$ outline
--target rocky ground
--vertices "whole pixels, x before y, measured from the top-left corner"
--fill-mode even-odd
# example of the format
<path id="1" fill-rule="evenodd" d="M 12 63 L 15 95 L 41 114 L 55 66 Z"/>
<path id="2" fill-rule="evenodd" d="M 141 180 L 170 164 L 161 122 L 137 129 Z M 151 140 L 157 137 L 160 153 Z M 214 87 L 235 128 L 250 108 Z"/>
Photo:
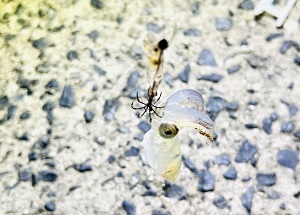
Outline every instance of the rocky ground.
<path id="1" fill-rule="evenodd" d="M 300 6 L 297 2 L 283 28 L 276 28 L 274 17 L 265 14 L 254 19 L 253 8 L 257 1 L 244 0 L 226 1 L 165 0 L 163 4 L 158 1 L 76 0 L 15 1 L 1 0 L 0 6 L 0 214 L 232 214 L 300 214 L 300 167 L 299 163 L 300 137 Z M 184 130 L 179 133 L 182 140 L 183 163 L 179 177 L 175 184 L 165 181 L 146 164 L 144 152 L 140 144 L 143 136 L 151 127 L 146 116 L 140 119 L 130 105 L 135 100 L 136 92 L 145 93 L 149 85 L 147 79 L 147 58 L 142 42 L 147 32 L 153 32 L 157 37 L 170 39 L 172 30 L 177 25 L 176 35 L 165 55 L 165 77 L 158 90 L 163 92 L 162 101 L 172 93 L 183 88 L 195 89 L 203 94 L 207 112 L 215 123 L 215 145 L 205 145 L 202 137 L 192 130 Z"/>

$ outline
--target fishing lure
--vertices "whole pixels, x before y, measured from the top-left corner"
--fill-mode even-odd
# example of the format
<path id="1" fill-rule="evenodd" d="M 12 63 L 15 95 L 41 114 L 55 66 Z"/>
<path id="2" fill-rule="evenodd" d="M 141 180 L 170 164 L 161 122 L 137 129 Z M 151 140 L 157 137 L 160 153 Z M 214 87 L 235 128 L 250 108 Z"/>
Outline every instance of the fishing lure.
<path id="1" fill-rule="evenodd" d="M 174 93 L 167 98 L 163 111 L 163 117 L 158 119 L 156 117 L 153 121 L 151 130 L 146 133 L 142 142 L 148 162 L 153 169 L 167 180 L 174 182 L 178 176 L 181 164 L 181 149 L 178 134 L 181 128 L 186 127 L 196 129 L 201 135 L 205 136 L 208 143 L 213 143 L 213 131 L 214 123 L 208 116 L 203 113 L 203 99 L 200 93 L 194 90 L 188 89 L 183 89 Z"/>

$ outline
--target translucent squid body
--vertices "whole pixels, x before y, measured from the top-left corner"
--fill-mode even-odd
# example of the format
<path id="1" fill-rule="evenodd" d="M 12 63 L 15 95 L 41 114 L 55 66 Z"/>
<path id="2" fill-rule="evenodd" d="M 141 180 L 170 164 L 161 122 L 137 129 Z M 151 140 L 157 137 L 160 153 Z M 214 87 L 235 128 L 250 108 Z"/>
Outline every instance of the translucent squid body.
<path id="1" fill-rule="evenodd" d="M 202 112 L 204 104 L 203 103 L 203 99 L 200 93 L 194 90 L 188 89 L 184 89 L 176 92 L 168 97 L 164 108 L 163 109 L 163 117 L 161 118 L 156 117 L 152 123 L 152 128 L 146 133 L 142 142 L 148 162 L 153 169 L 167 180 L 174 182 L 178 176 L 181 164 L 181 149 L 179 141 L 178 133 L 181 128 L 187 127 L 196 129 L 201 135 L 205 136 L 208 143 L 213 143 L 213 121 L 206 115 Z"/>

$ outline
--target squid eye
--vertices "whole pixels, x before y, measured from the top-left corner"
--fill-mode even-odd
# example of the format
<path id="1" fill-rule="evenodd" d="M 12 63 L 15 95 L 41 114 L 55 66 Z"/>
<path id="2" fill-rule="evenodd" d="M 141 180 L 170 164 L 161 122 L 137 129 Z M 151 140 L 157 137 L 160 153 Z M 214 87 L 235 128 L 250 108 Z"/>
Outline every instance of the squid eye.
<path id="1" fill-rule="evenodd" d="M 170 139 L 176 136 L 179 130 L 177 126 L 173 124 L 166 123 L 162 123 L 159 128 L 159 132 L 160 136 L 166 139 Z"/>

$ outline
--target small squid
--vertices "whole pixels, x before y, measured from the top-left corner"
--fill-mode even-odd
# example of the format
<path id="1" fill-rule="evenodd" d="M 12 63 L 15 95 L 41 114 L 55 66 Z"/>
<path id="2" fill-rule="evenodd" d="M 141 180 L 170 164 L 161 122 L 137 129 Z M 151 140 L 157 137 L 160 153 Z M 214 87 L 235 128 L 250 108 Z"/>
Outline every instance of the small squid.
<path id="1" fill-rule="evenodd" d="M 163 118 L 155 118 L 152 123 L 152 128 L 145 135 L 142 144 L 145 150 L 145 154 L 150 165 L 153 169 L 167 180 L 174 182 L 178 176 L 181 164 L 181 149 L 179 141 L 178 133 L 181 128 L 187 127 L 196 129 L 201 135 L 205 136 L 208 143 L 213 143 L 213 131 L 214 123 L 209 117 L 202 112 L 204 107 L 203 99 L 200 93 L 194 90 L 188 89 L 184 89 L 176 92 L 169 96 L 163 109 Z"/>

